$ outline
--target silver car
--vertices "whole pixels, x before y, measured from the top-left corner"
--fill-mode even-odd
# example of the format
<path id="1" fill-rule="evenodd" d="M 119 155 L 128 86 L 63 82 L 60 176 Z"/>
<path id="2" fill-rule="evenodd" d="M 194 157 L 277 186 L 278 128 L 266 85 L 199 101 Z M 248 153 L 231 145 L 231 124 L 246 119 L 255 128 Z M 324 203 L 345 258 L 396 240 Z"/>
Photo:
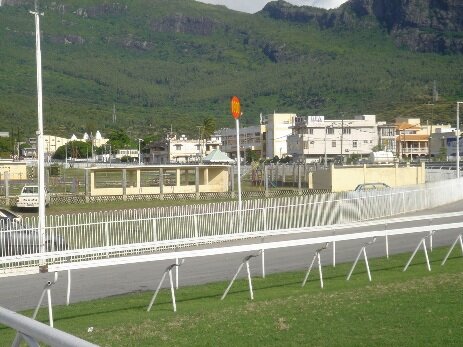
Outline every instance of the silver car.
<path id="1" fill-rule="evenodd" d="M 0 208 L 0 256 L 34 253 L 40 252 L 40 237 L 39 230 L 35 227 L 29 226 L 25 224 L 20 215 L 6 209 Z M 60 235 L 50 235 L 46 232 L 45 239 L 45 251 L 53 251 L 64 250 L 68 248 L 66 241 Z"/>

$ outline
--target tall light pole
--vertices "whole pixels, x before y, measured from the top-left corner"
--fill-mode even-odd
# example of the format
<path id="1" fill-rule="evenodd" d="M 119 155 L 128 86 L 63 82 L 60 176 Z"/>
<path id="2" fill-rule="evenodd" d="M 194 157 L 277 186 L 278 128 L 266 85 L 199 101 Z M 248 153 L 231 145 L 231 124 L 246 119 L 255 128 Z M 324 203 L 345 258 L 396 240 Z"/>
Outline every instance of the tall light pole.
<path id="1" fill-rule="evenodd" d="M 429 136 L 428 139 L 428 161 L 430 164 L 431 160 L 431 150 L 432 136 Z"/>
<path id="2" fill-rule="evenodd" d="M 340 145 L 341 155 L 341 165 L 345 164 L 344 163 L 343 156 L 343 142 L 344 126 L 344 116 L 342 113 L 341 130 L 341 141 Z"/>
<path id="3" fill-rule="evenodd" d="M 461 177 L 460 176 L 460 145 L 459 147 L 460 139 L 460 129 L 459 112 L 459 108 L 460 104 L 463 104 L 463 102 L 457 102 L 457 116 L 456 120 L 457 124 L 456 123 L 457 132 L 456 137 L 457 141 L 456 146 L 456 160 L 457 178 Z"/>
<path id="4" fill-rule="evenodd" d="M 139 153 L 138 164 L 141 165 L 141 142 L 144 140 L 142 139 L 138 139 L 139 149 L 138 147 Z"/>
<path id="5" fill-rule="evenodd" d="M 324 130 L 325 128 L 324 143 L 324 167 L 326 170 L 327 166 L 327 127 L 325 123 L 325 127 Z"/>
<path id="6" fill-rule="evenodd" d="M 42 95 L 42 67 L 41 58 L 40 35 L 40 23 L 39 16 L 44 14 L 38 12 L 37 3 L 35 3 L 35 10 L 29 12 L 34 15 L 35 19 L 36 37 L 36 45 L 37 85 L 38 116 L 37 144 L 38 158 L 38 174 L 39 196 L 39 204 L 38 225 L 40 249 L 40 253 L 45 253 L 45 189 L 44 150 L 43 127 L 43 118 Z"/>

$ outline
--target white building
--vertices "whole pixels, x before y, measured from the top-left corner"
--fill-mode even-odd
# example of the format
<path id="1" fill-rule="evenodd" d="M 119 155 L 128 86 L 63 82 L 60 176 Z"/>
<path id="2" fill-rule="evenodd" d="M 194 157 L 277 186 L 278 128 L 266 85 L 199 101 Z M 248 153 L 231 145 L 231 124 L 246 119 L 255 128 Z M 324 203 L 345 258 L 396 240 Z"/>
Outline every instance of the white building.
<path id="1" fill-rule="evenodd" d="M 66 144 L 69 140 L 65 138 L 51 135 L 45 135 L 43 136 L 44 140 L 44 147 L 45 153 L 51 156 L 55 153 L 58 148 Z"/>
<path id="2" fill-rule="evenodd" d="M 292 134 L 291 127 L 297 114 L 285 113 L 274 113 L 260 118 L 260 125 L 244 127 L 239 129 L 240 139 L 240 154 L 243 159 L 247 149 L 253 150 L 262 158 L 267 158 L 271 159 L 275 156 L 282 158 L 288 155 L 287 146 L 287 136 Z M 222 146 L 221 150 L 231 157 L 236 158 L 237 147 L 236 132 L 236 128 L 225 128 L 218 132 L 222 137 Z"/>
<path id="3" fill-rule="evenodd" d="M 138 161 L 139 159 L 139 153 L 138 149 L 122 149 L 118 150 L 116 155 L 115 156 L 116 159 L 128 158 L 130 162 L 131 161 Z"/>
<path id="4" fill-rule="evenodd" d="M 355 154 L 360 155 L 368 155 L 378 143 L 378 133 L 375 115 L 364 115 L 354 117 L 354 119 L 325 120 L 323 116 L 319 116 L 297 117 L 292 128 L 292 133 L 288 138 L 288 154 L 292 155 L 295 161 L 305 162 L 316 161 L 322 161 L 325 157 L 330 159 L 339 158 L 344 160 L 347 156 Z"/>
<path id="5" fill-rule="evenodd" d="M 198 163 L 208 154 L 215 149 L 219 149 L 221 144 L 220 137 L 216 136 L 211 137 L 209 140 L 188 140 L 185 135 L 181 135 L 179 139 L 175 136 L 170 136 L 165 140 L 152 143 L 149 146 L 150 151 L 149 156 L 145 156 L 149 164 L 189 163 Z"/>
<path id="6" fill-rule="evenodd" d="M 291 128 L 297 118 L 296 114 L 288 113 L 273 113 L 275 114 L 268 115 L 264 117 L 263 122 L 266 126 L 266 135 L 265 140 L 266 146 L 265 157 L 270 159 L 276 156 L 283 158 L 290 154 L 288 151 L 287 141 L 287 137 L 293 133 Z"/>
<path id="7" fill-rule="evenodd" d="M 44 151 L 46 157 L 51 158 L 58 148 L 65 145 L 69 142 L 74 141 L 82 141 L 86 142 L 92 140 L 93 146 L 98 147 L 108 142 L 108 139 L 103 138 L 98 130 L 95 137 L 89 136 L 86 132 L 83 136 L 81 140 L 79 140 L 75 134 L 72 135 L 70 139 L 52 135 L 43 135 L 44 143 Z M 23 149 L 23 156 L 28 157 L 36 157 L 37 145 L 37 138 L 33 137 L 28 139 L 28 143 L 31 147 Z"/>

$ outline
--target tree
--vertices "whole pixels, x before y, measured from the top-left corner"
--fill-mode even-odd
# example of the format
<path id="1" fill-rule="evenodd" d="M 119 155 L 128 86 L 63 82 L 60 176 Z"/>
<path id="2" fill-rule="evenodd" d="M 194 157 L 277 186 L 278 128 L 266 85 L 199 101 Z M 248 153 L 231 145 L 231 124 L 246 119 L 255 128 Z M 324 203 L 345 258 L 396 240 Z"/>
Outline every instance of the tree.
<path id="1" fill-rule="evenodd" d="M 253 150 L 252 150 L 249 148 L 248 147 L 245 151 L 245 156 L 247 165 L 248 164 L 250 164 L 254 162 L 258 162 L 260 158 L 260 157 L 257 151 Z"/>
<path id="2" fill-rule="evenodd" d="M 85 158 L 89 155 L 91 155 L 91 144 L 86 142 L 80 141 L 71 141 L 65 145 L 61 146 L 57 149 L 53 155 L 53 159 L 63 160 L 67 158 Z M 66 149 L 67 151 L 67 157 L 66 154 Z"/>
<path id="3" fill-rule="evenodd" d="M 107 144 L 111 145 L 112 151 L 114 154 L 117 150 L 127 148 L 135 148 L 139 145 L 130 139 L 126 132 L 122 129 L 116 129 L 111 132 L 108 137 L 109 140 Z"/>
<path id="4" fill-rule="evenodd" d="M 13 150 L 11 142 L 11 139 L 7 137 L 0 137 L 0 156 L 4 158 L 9 158 Z"/>
<path id="5" fill-rule="evenodd" d="M 215 118 L 211 117 L 206 117 L 203 121 L 203 138 L 206 139 L 210 139 L 210 138 L 215 131 L 216 129 L 216 123 Z"/>

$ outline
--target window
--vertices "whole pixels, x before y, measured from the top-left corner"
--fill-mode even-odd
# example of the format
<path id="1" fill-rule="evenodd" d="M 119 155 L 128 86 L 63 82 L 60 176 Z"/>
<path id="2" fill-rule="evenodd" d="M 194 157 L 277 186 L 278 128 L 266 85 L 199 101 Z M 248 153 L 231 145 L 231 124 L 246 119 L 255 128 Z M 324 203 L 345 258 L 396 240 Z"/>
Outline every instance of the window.
<path id="1" fill-rule="evenodd" d="M 332 147 L 335 148 L 336 146 L 336 141 L 332 141 Z"/>
<path id="2" fill-rule="evenodd" d="M 309 128 L 308 130 L 308 134 L 313 135 L 314 131 L 314 129 L 313 128 Z"/>
<path id="3" fill-rule="evenodd" d="M 181 150 L 182 146 L 181 144 L 177 144 L 176 146 L 175 144 L 175 149 L 179 151 Z"/>
<path id="4" fill-rule="evenodd" d="M 357 142 L 355 139 L 353 142 L 353 148 L 357 148 Z"/>
<path id="5" fill-rule="evenodd" d="M 383 136 L 395 136 L 395 128 L 385 128 L 381 129 L 381 132 Z"/>
<path id="6" fill-rule="evenodd" d="M 351 134 L 351 128 L 342 128 L 342 133 L 345 134 Z"/>
<path id="7" fill-rule="evenodd" d="M 327 129 L 326 127 L 326 134 L 332 134 L 330 135 L 334 134 L 334 128 L 332 128 L 328 127 Z"/>

